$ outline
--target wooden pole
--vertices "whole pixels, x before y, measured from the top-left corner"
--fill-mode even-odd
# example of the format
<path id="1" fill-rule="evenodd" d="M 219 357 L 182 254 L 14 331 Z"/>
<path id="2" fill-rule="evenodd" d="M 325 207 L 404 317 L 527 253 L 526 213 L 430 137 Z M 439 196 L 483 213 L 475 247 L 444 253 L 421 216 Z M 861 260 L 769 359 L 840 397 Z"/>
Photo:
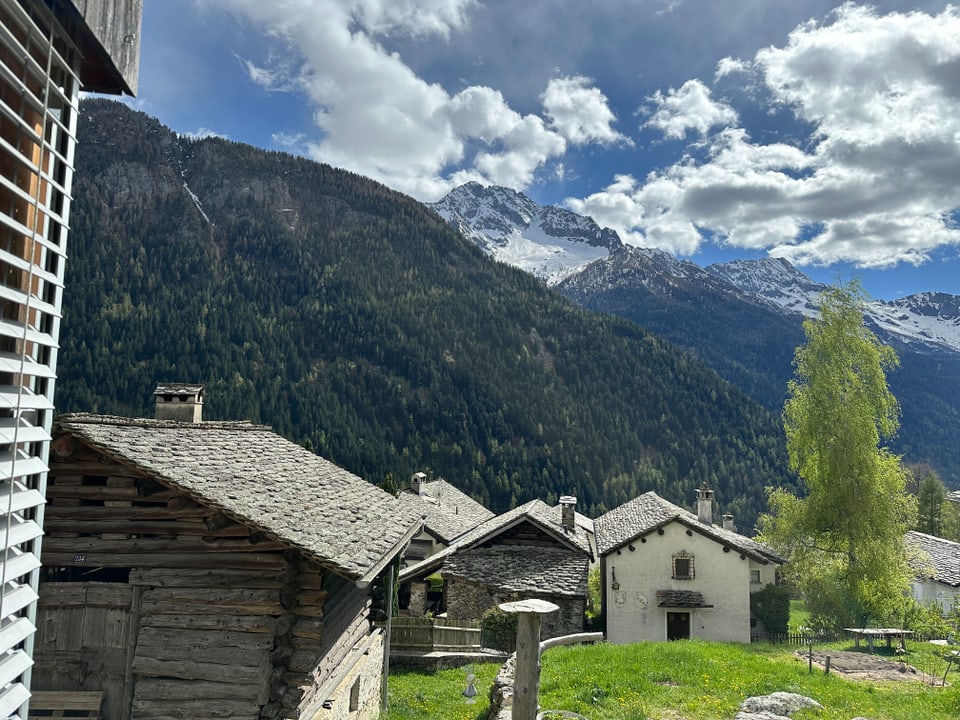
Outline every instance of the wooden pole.
<path id="1" fill-rule="evenodd" d="M 498 607 L 505 612 L 518 614 L 517 644 L 513 702 L 511 720 L 535 720 L 538 710 L 538 702 L 540 671 L 540 634 L 541 616 L 559 609 L 558 605 L 545 601 L 532 599 L 502 604 Z"/>

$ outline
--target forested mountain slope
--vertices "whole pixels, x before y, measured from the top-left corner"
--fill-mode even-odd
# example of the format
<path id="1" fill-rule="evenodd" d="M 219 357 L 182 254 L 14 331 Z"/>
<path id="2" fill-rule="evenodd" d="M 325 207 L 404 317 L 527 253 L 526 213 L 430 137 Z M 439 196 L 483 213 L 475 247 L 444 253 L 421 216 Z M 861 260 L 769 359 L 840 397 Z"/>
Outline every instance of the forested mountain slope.
<path id="1" fill-rule="evenodd" d="M 420 204 L 365 178 L 310 161 L 212 138 L 197 140 L 178 137 L 147 116 L 105 99 L 83 102 L 68 263 L 57 398 L 58 410 L 150 415 L 153 386 L 162 381 L 200 382 L 207 386 L 205 418 L 263 421 L 297 442 L 309 439 L 316 452 L 373 481 L 423 470 L 442 476 L 497 511 L 536 496 L 549 501 L 563 493 L 578 495 L 581 510 L 597 513 L 651 488 L 677 502 L 690 504 L 694 488 L 705 480 L 716 489 L 720 507 L 748 525 L 761 508 L 764 486 L 790 483 L 779 420 L 695 360 L 625 320 L 581 310 L 530 275 L 492 261 Z"/>

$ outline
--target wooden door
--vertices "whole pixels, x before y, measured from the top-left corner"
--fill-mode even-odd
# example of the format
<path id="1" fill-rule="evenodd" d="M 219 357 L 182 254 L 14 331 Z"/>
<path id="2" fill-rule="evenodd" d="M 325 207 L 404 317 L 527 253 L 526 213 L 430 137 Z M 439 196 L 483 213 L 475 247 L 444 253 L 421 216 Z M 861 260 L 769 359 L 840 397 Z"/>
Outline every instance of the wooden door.
<path id="1" fill-rule="evenodd" d="M 129 720 L 132 675 L 130 670 L 132 651 L 135 644 L 139 597 L 139 588 L 123 583 L 83 582 L 49 582 L 40 584 L 32 688 L 39 690 L 100 691 L 104 694 L 103 720 Z"/>
<path id="2" fill-rule="evenodd" d="M 667 612 L 667 640 L 690 639 L 690 612 Z"/>

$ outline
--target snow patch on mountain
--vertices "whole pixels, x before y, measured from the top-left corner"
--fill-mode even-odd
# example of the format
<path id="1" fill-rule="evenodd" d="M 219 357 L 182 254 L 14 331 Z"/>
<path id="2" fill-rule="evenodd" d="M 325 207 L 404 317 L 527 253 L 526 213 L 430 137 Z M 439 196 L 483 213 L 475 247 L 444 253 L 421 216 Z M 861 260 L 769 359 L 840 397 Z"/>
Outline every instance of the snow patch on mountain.
<path id="1" fill-rule="evenodd" d="M 960 353 L 960 297 L 943 293 L 922 293 L 891 301 L 868 301 L 864 308 L 864 317 L 868 325 L 883 338 L 891 338 L 920 350 L 922 345 L 929 349 L 946 349 Z M 815 282 L 782 259 L 767 258 L 759 260 L 744 260 L 712 265 L 705 269 L 710 273 L 727 280 L 743 291 L 774 304 L 785 311 L 798 313 L 808 317 L 816 317 L 818 313 L 819 295 L 829 287 Z"/>
<path id="2" fill-rule="evenodd" d="M 593 261 L 608 255 L 610 250 L 622 245 L 615 231 L 600 228 L 592 219 L 555 206 L 540 206 L 523 194 L 504 187 L 486 187 L 473 182 L 456 188 L 438 202 L 428 205 L 469 239 L 497 260 L 522 269 L 554 284 Z"/>

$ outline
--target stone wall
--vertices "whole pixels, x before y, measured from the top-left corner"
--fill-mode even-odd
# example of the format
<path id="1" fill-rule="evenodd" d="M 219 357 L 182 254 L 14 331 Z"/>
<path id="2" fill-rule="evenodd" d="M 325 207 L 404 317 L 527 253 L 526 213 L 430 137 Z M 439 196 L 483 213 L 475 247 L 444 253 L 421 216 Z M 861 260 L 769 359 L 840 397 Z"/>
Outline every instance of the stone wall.
<path id="1" fill-rule="evenodd" d="M 329 702 L 318 712 L 314 715 L 312 720 L 375 720 L 380 715 L 384 644 L 382 634 L 378 634 L 376 639 L 363 654 L 362 658 L 336 688 Z"/>
<path id="2" fill-rule="evenodd" d="M 452 621 L 479 620 L 486 611 L 502 603 L 519 599 L 515 594 L 510 594 L 487 585 L 472 582 L 459 578 L 447 577 L 447 618 Z M 522 597 L 545 600 L 558 605 L 560 609 L 556 612 L 545 615 L 542 619 L 541 636 L 544 639 L 583 632 L 584 627 L 585 597 L 554 596 L 550 594 L 526 593 Z"/>

